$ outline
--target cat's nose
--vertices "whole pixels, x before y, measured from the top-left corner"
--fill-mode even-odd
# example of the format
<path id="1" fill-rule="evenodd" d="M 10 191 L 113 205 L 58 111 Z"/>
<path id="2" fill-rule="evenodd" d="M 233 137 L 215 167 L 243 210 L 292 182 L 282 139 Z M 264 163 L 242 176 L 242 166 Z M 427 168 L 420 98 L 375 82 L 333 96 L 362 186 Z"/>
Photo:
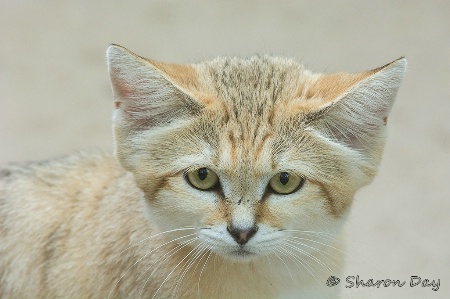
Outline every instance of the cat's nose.
<path id="1" fill-rule="evenodd" d="M 227 230 L 238 244 L 243 245 L 247 243 L 254 235 L 257 232 L 258 228 L 256 225 L 249 229 L 241 229 L 228 225 Z"/>

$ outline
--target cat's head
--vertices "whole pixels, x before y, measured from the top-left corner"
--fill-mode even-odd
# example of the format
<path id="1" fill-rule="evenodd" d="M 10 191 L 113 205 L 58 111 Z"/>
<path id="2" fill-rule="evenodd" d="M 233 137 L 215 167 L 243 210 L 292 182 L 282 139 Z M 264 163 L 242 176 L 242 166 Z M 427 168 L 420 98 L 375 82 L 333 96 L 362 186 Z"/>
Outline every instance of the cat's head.
<path id="1" fill-rule="evenodd" d="M 266 56 L 259 56 L 246 59 L 232 58 L 220 58 L 200 64 L 184 65 L 155 62 L 138 56 L 119 46 L 111 45 L 106 53 L 115 101 L 114 126 L 116 156 L 124 168 L 134 174 L 138 185 L 145 193 L 150 216 L 163 231 L 185 227 L 196 227 L 194 237 L 205 246 L 226 257 L 244 260 L 276 252 L 295 231 L 334 232 L 339 229 L 357 190 L 371 181 L 375 174 L 380 160 L 384 143 L 386 121 L 405 70 L 406 60 L 402 58 L 380 68 L 356 74 L 339 73 L 330 75 L 314 74 L 293 60 Z"/>

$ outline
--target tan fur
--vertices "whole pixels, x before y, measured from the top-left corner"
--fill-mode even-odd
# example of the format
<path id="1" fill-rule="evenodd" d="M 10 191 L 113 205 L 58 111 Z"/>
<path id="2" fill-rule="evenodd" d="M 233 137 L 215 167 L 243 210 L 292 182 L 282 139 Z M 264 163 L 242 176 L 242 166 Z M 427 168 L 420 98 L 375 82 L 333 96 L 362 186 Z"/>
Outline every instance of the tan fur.
<path id="1" fill-rule="evenodd" d="M 330 273 L 338 274 L 343 261 L 339 235 L 356 191 L 371 181 L 377 170 L 384 142 L 385 123 L 404 72 L 406 61 L 401 59 L 378 69 L 357 74 L 314 74 L 292 60 L 266 56 L 247 58 L 219 58 L 212 61 L 190 65 L 168 64 L 145 59 L 113 44 L 106 53 L 115 101 L 114 122 L 115 156 L 97 152 L 79 153 L 53 161 L 8 166 L 0 171 L 0 298 L 139 298 L 261 298 L 336 298 L 336 290 L 324 285 Z M 302 188 L 292 194 L 278 195 L 268 188 L 269 179 L 281 171 L 295 172 L 307 180 Z M 208 167 L 220 177 L 220 187 L 210 191 L 197 190 L 190 185 L 183 175 L 193 168 Z M 257 227 L 257 231 L 245 245 L 239 246 L 229 232 L 230 227 L 246 230 Z M 328 233 L 326 239 L 319 232 Z"/>

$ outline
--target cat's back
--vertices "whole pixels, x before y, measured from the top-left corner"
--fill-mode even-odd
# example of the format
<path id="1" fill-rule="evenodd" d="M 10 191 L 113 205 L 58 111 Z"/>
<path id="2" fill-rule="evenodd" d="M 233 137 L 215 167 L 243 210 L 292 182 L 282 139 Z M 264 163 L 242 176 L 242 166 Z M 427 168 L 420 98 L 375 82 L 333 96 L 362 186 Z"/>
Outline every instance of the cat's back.
<path id="1" fill-rule="evenodd" d="M 0 168 L 0 297 L 13 295 L 53 297 L 70 296 L 71 294 L 56 294 L 52 292 L 58 289 L 53 282 L 62 277 L 68 281 L 60 282 L 69 285 L 80 285 L 84 279 L 87 286 L 96 280 L 88 275 L 80 277 L 79 273 L 89 273 L 110 253 L 98 244 L 105 244 L 113 252 L 115 246 L 128 245 L 128 237 L 120 236 L 118 227 L 137 224 L 131 222 L 140 220 L 123 211 L 135 212 L 140 209 L 138 197 L 142 195 L 135 186 L 132 177 L 120 167 L 112 155 L 100 152 L 82 152 L 59 159 L 21 164 L 13 164 Z M 68 273 L 67 269 L 77 269 L 78 275 Z M 17 281 L 27 281 L 27 285 L 18 285 Z M 25 277 L 29 279 L 18 279 Z"/>
<path id="2" fill-rule="evenodd" d="M 118 164 L 112 155 L 98 151 L 80 152 L 51 160 L 12 164 L 0 167 L 0 212 L 15 206 L 20 207 L 17 211 L 27 212 L 27 210 L 35 210 L 40 206 L 56 208 L 63 205 L 64 209 L 75 203 L 86 202 L 95 203 L 87 200 L 97 193 L 101 195 L 108 187 L 108 183 L 124 176 L 125 172 Z M 59 210 L 52 210 L 55 217 Z"/>

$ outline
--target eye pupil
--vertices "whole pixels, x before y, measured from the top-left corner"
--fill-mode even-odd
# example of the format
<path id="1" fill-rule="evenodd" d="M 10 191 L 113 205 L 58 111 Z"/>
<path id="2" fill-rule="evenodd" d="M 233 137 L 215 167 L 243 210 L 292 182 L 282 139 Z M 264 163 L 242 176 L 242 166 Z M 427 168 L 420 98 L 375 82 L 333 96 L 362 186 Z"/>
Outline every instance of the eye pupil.
<path id="1" fill-rule="evenodd" d="M 196 189 L 205 191 L 213 189 L 219 185 L 219 178 L 217 174 L 212 170 L 206 167 L 202 167 L 186 172 L 185 177 L 190 185 Z"/>
<path id="2" fill-rule="evenodd" d="M 281 184 L 286 185 L 289 181 L 289 173 L 287 172 L 281 172 L 280 175 L 279 179 Z"/>
<path id="3" fill-rule="evenodd" d="M 209 172 L 207 168 L 200 168 L 198 171 L 198 175 L 199 179 L 203 181 L 204 180 L 207 178 Z"/>
<path id="4" fill-rule="evenodd" d="M 272 176 L 272 177 L 269 181 L 269 186 L 271 190 L 276 194 L 283 195 L 291 194 L 297 191 L 302 187 L 306 180 L 301 175 L 297 175 L 295 172 L 285 171 L 284 172 L 280 172 Z"/>

